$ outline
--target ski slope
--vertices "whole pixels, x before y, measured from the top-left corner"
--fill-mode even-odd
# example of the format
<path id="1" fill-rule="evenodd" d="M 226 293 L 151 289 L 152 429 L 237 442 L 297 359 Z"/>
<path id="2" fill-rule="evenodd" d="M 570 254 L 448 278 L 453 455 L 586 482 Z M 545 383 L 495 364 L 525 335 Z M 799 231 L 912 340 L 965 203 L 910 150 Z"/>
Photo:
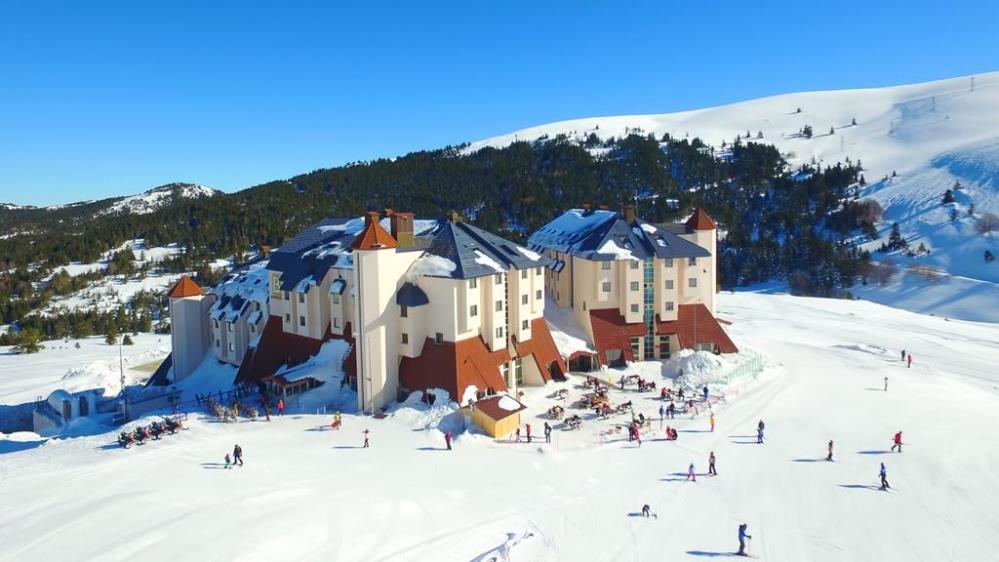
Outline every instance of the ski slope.
<path id="1" fill-rule="evenodd" d="M 928 266 L 952 277 L 944 288 L 932 286 L 924 295 L 920 289 L 929 284 L 900 279 L 885 287 L 861 291 L 864 298 L 916 311 L 966 319 L 999 322 L 999 309 L 987 306 L 999 293 L 996 287 L 985 289 L 975 281 L 999 284 L 999 261 L 984 262 L 985 249 L 999 256 L 999 231 L 984 236 L 975 232 L 976 219 L 986 212 L 999 213 L 999 71 L 973 76 L 968 76 L 918 84 L 885 88 L 795 93 L 746 101 L 718 107 L 669 114 L 598 117 L 572 120 L 537 126 L 472 143 L 466 150 L 472 152 L 487 146 L 500 147 L 515 141 L 562 135 L 581 141 L 592 133 L 604 139 L 630 133 L 698 137 L 717 148 L 741 138 L 775 145 L 794 168 L 807 163 L 830 165 L 849 159 L 862 162 L 867 185 L 861 195 L 875 199 L 886 209 L 878 241 L 866 245 L 873 251 L 886 239 L 892 222 L 898 222 L 912 249 L 924 244 L 932 253 L 921 257 L 891 256 L 903 271 L 914 265 Z M 943 194 L 960 181 L 955 203 L 942 205 Z M 798 133 L 807 124 L 814 130 L 809 140 Z M 951 208 L 957 212 L 957 220 L 951 221 Z M 967 214 L 974 205 L 975 216 Z"/>
<path id="2" fill-rule="evenodd" d="M 945 320 L 861 301 L 838 301 L 753 293 L 719 294 L 719 312 L 739 346 L 763 353 L 771 366 L 756 381 L 715 409 L 717 430 L 708 433 L 706 416 L 678 418 L 679 441 L 663 442 L 656 422 L 640 448 L 619 437 L 599 437 L 623 418 L 601 423 L 587 418 L 578 432 L 555 428 L 553 445 L 502 443 L 477 435 L 459 433 L 453 453 L 444 451 L 440 428 L 461 425 L 447 407 L 401 407 L 384 421 L 345 415 L 343 431 L 321 430 L 331 416 L 297 413 L 273 420 L 225 424 L 197 418 L 182 434 L 125 451 L 112 444 L 114 434 L 38 442 L 29 433 L 0 441 L 0 560 L 52 559 L 109 560 L 433 560 L 437 561 L 698 560 L 729 556 L 737 547 L 737 524 L 748 522 L 753 556 L 770 561 L 896 560 L 901 561 L 992 560 L 998 547 L 999 459 L 999 326 Z M 549 387 L 528 391 L 526 420 L 541 434 L 540 413 L 555 403 Z M 611 401 L 633 400 L 638 410 L 653 416 L 659 404 L 651 395 L 614 389 Z M 243 447 L 246 465 L 229 471 L 220 467 L 235 442 Z M 886 462 L 893 492 L 873 490 L 879 462 Z M 887 453 L 893 433 L 904 430 L 905 453 Z M 717 454 L 719 477 L 703 476 L 709 451 Z M 767 444 L 755 445 L 755 425 L 761 417 L 767 424 Z M 907 370 L 898 358 L 902 347 L 914 354 L 914 366 Z M 835 440 L 836 463 L 822 461 L 829 439 Z M 688 463 L 696 463 L 698 483 L 683 482 Z M 645 502 L 659 515 L 653 520 L 636 516 Z M 371 449 L 360 449 L 362 429 L 372 430 Z"/>

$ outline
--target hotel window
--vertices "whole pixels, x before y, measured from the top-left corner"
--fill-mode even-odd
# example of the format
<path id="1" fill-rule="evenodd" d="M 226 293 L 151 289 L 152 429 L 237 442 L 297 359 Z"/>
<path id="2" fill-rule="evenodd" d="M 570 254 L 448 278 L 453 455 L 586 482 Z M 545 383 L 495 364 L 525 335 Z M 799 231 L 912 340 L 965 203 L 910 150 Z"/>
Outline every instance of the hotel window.
<path id="1" fill-rule="evenodd" d="M 697 286 L 697 278 L 690 278 L 688 281 L 688 286 L 691 288 L 696 288 Z"/>
<path id="2" fill-rule="evenodd" d="M 611 268 L 611 262 L 609 261 L 602 261 L 601 264 L 601 269 L 604 270 L 610 270 Z"/>
<path id="3" fill-rule="evenodd" d="M 631 304 L 630 307 L 631 312 L 634 313 L 638 313 L 639 311 L 639 305 L 637 304 Z"/>
<path id="4" fill-rule="evenodd" d="M 630 263 L 630 269 L 638 269 L 639 267 L 639 261 L 635 260 L 631 260 Z"/>
<path id="5" fill-rule="evenodd" d="M 630 283 L 630 290 L 633 291 L 639 291 L 639 287 L 640 283 L 636 281 L 634 281 Z"/>
<path id="6" fill-rule="evenodd" d="M 336 318 L 336 316 L 333 321 L 333 324 L 334 328 L 340 328 L 340 318 Z"/>
<path id="7" fill-rule="evenodd" d="M 233 332 L 234 330 L 234 326 L 232 322 L 228 322 L 227 324 L 227 328 L 228 332 Z"/>
<path id="8" fill-rule="evenodd" d="M 674 288 L 674 281 L 672 280 L 666 280 L 665 283 L 665 289 L 668 290 L 673 290 Z"/>
<path id="9" fill-rule="evenodd" d="M 659 335 L 660 359 L 665 359 L 670 357 L 670 335 Z"/>
<path id="10" fill-rule="evenodd" d="M 476 289 L 477 287 L 477 279 L 474 278 L 469 280 L 469 289 Z"/>
<path id="11" fill-rule="evenodd" d="M 304 303 L 305 301 L 305 294 L 300 292 L 299 294 L 298 292 L 298 302 L 300 303 Z"/>
<path id="12" fill-rule="evenodd" d="M 435 344 L 438 345 L 442 345 L 443 341 L 443 334 L 439 332 L 435 333 Z"/>
<path id="13" fill-rule="evenodd" d="M 500 312 L 503 310 L 503 302 L 502 300 L 498 300 L 496 301 L 495 302 L 495 311 Z"/>
<path id="14" fill-rule="evenodd" d="M 612 292 L 611 291 L 611 283 L 609 282 L 603 282 L 602 285 L 602 291 L 606 293 Z"/>
<path id="15" fill-rule="evenodd" d="M 333 295 L 332 298 L 332 303 L 336 305 L 340 304 L 340 296 L 338 295 Z"/>
<path id="16" fill-rule="evenodd" d="M 514 366 L 516 385 L 519 386 L 523 385 L 523 370 L 522 359 L 518 357 L 514 362 Z"/>
<path id="17" fill-rule="evenodd" d="M 542 269 L 541 267 L 537 267 L 536 269 L 535 267 L 535 275 L 538 276 L 542 274 Z"/>
<path id="18" fill-rule="evenodd" d="M 305 316 L 300 316 L 299 321 L 300 319 L 300 325 L 301 327 L 305 327 L 306 325 L 306 321 Z"/>
<path id="19" fill-rule="evenodd" d="M 664 261 L 664 266 L 668 268 L 672 268 L 673 266 L 673 259 L 671 258 L 665 258 Z"/>
<path id="20" fill-rule="evenodd" d="M 290 313 L 286 313 L 285 316 L 285 323 L 290 323 L 291 319 L 290 317 Z"/>
<path id="21" fill-rule="evenodd" d="M 521 270 L 521 279 L 527 279 L 528 273 L 529 272 L 525 269 L 526 270 Z"/>
<path id="22" fill-rule="evenodd" d="M 215 346 L 218 348 L 220 348 L 220 340 L 216 339 L 215 342 Z"/>
<path id="23" fill-rule="evenodd" d="M 504 331 L 503 327 L 498 327 L 495 332 L 496 334 L 496 338 L 503 338 L 503 331 Z"/>
<path id="24" fill-rule="evenodd" d="M 525 294 L 521 296 L 521 301 L 522 305 L 527 305 L 528 303 L 529 298 L 527 294 Z"/>
<path id="25" fill-rule="evenodd" d="M 526 330 L 529 329 L 529 321 L 527 320 L 522 320 L 522 330 Z"/>
<path id="26" fill-rule="evenodd" d="M 498 285 L 503 283 L 502 282 L 502 274 L 495 274 L 494 277 L 494 284 Z"/>
<path id="27" fill-rule="evenodd" d="M 400 316 L 403 318 L 408 318 L 408 306 L 404 305 L 400 305 Z"/>
<path id="28" fill-rule="evenodd" d="M 674 302 L 672 301 L 666 301 L 665 304 L 665 310 L 668 311 L 673 311 L 674 309 Z"/>
<path id="29" fill-rule="evenodd" d="M 217 319 L 212 321 L 214 322 L 214 327 L 217 328 L 219 327 L 219 323 Z"/>
<path id="30" fill-rule="evenodd" d="M 290 300 L 290 292 L 288 291 L 284 291 L 284 300 Z"/>
<path id="31" fill-rule="evenodd" d="M 402 333 L 401 336 L 401 343 L 405 345 L 409 344 L 409 340 L 408 333 Z"/>
<path id="32" fill-rule="evenodd" d="M 477 305 L 471 305 L 470 308 L 470 317 L 476 317 L 478 314 L 478 310 Z"/>
<path id="33" fill-rule="evenodd" d="M 228 351 L 233 352 L 234 350 L 234 343 L 230 342 L 228 345 Z"/>
<path id="34" fill-rule="evenodd" d="M 538 289 L 540 290 L 536 290 L 536 300 L 540 300 L 539 301 L 543 298 L 542 290 Z"/>
<path id="35" fill-rule="evenodd" d="M 691 266 L 695 266 L 696 264 L 696 257 L 691 257 L 689 258 L 688 259 L 688 265 Z"/>
<path id="36" fill-rule="evenodd" d="M 252 324 L 250 324 L 249 327 L 249 329 L 251 333 L 255 333 L 255 326 Z"/>

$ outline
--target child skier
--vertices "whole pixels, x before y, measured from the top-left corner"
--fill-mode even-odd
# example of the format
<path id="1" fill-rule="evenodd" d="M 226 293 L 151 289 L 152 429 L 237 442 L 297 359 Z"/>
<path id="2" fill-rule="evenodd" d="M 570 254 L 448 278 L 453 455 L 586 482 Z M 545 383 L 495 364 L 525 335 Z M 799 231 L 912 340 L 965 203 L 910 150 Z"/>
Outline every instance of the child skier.
<path id="1" fill-rule="evenodd" d="M 369 448 L 369 437 L 370 433 L 368 429 L 363 430 L 363 447 L 361 448 Z"/>
<path id="2" fill-rule="evenodd" d="M 887 474 L 885 464 L 882 462 L 880 465 L 880 469 L 879 474 L 881 483 L 880 490 L 885 491 L 890 488 L 887 479 Z"/>
<path id="3" fill-rule="evenodd" d="M 712 450 L 709 455 L 709 474 L 711 475 L 718 476 L 715 468 L 715 463 L 716 459 L 715 455 Z"/>
<path id="4" fill-rule="evenodd" d="M 690 463 L 688 470 L 687 481 L 691 481 L 696 482 L 695 466 L 694 463 Z"/>
<path id="5" fill-rule="evenodd" d="M 764 440 L 764 431 L 765 425 L 762 419 L 758 422 L 757 433 L 758 444 L 763 444 Z"/>
<path id="6" fill-rule="evenodd" d="M 828 461 L 832 461 L 833 459 L 833 447 L 834 443 L 832 439 L 828 443 L 828 453 L 826 459 Z"/>
<path id="7" fill-rule="evenodd" d="M 884 391 L 887 392 L 888 388 L 888 377 L 884 377 Z"/>
<path id="8" fill-rule="evenodd" d="M 746 552 L 745 553 L 746 541 L 748 539 L 752 539 L 752 536 L 747 533 L 748 528 L 747 524 L 744 523 L 739 525 L 739 530 L 738 534 L 739 540 L 739 549 L 736 555 L 744 556 L 748 556 Z"/>
<path id="9" fill-rule="evenodd" d="M 545 439 L 546 443 L 550 444 L 551 442 L 551 438 L 552 428 L 546 421 L 544 424 L 544 431 Z"/>
<path id="10" fill-rule="evenodd" d="M 895 435 L 893 439 L 893 445 L 891 449 L 894 452 L 897 447 L 899 453 L 903 452 L 902 451 L 902 432 L 900 429 Z"/>
<path id="11" fill-rule="evenodd" d="M 230 455 L 226 452 L 225 459 L 225 464 L 224 468 L 227 469 L 232 469 Z"/>

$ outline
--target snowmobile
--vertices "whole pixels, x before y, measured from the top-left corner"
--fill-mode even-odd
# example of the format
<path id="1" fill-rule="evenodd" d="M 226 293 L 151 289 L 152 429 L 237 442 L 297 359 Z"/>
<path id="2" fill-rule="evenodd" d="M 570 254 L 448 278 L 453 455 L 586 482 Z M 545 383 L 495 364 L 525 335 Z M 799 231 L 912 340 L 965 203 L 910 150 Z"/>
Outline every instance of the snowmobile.
<path id="1" fill-rule="evenodd" d="M 120 446 L 127 449 L 133 444 L 135 439 L 132 433 L 126 432 L 121 432 L 118 438 L 118 442 Z"/>
<path id="2" fill-rule="evenodd" d="M 166 428 L 171 434 L 175 434 L 179 429 L 182 429 L 182 420 L 179 418 L 175 419 L 171 418 L 165 418 L 164 424 Z"/>
<path id="3" fill-rule="evenodd" d="M 149 432 L 152 436 L 154 440 L 158 440 L 160 436 L 166 432 L 166 428 L 165 425 L 154 421 L 148 426 Z"/>
<path id="4" fill-rule="evenodd" d="M 142 444 L 146 439 L 150 437 L 148 429 L 142 426 L 139 426 L 134 429 L 133 436 L 136 444 Z"/>

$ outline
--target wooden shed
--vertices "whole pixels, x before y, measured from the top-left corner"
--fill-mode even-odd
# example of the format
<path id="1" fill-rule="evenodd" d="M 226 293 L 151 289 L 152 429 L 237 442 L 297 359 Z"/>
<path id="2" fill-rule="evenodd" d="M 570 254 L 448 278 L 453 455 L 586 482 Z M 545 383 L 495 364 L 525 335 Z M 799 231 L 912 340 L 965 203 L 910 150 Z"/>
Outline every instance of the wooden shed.
<path id="1" fill-rule="evenodd" d="M 488 435 L 498 438 L 504 437 L 516 431 L 521 421 L 521 412 L 526 409 L 524 405 L 509 395 L 504 394 L 487 397 L 477 401 L 471 406 L 465 408 L 475 425 Z"/>

